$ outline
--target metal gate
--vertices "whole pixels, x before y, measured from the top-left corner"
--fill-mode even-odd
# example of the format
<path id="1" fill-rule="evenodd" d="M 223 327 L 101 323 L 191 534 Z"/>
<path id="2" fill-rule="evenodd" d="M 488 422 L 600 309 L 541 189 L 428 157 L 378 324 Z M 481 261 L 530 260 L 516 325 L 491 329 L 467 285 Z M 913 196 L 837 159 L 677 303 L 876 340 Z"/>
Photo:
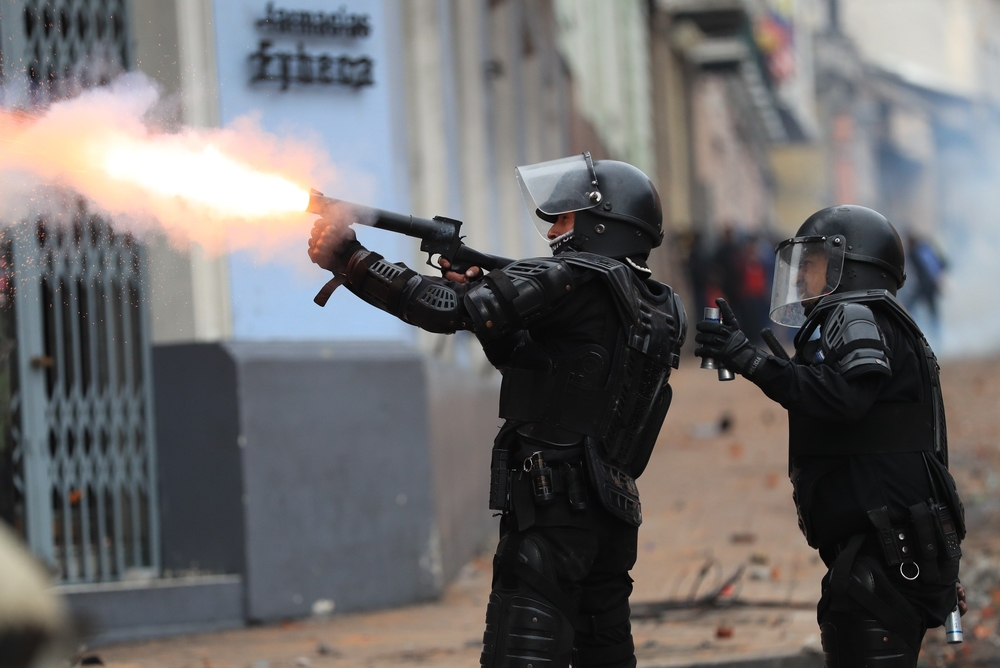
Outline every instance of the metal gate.
<path id="1" fill-rule="evenodd" d="M 141 245 L 89 211 L 82 200 L 55 192 L 43 209 L 61 211 L 6 228 L 0 258 L 0 427 L 5 431 L 0 446 L 0 515 L 18 527 L 35 553 L 57 569 L 63 582 L 99 582 L 159 572 L 159 544 L 150 347 L 143 283 L 144 258 Z M 129 66 L 129 34 L 124 0 L 0 0 L 0 27 L 5 103 L 31 109 L 71 95 L 86 86 L 106 84 Z"/>
<path id="2" fill-rule="evenodd" d="M 14 461 L 20 463 L 14 483 L 23 496 L 26 536 L 33 551 L 56 567 L 65 582 L 112 580 L 137 573 L 152 575 L 158 570 L 159 556 L 150 348 L 142 282 L 143 251 L 130 235 L 117 234 L 104 220 L 90 213 L 81 199 L 62 220 L 48 218 L 9 229 L 7 257 L 13 269 L 14 320 L 17 344 L 16 380 L 11 400 Z"/>
<path id="3" fill-rule="evenodd" d="M 130 41 L 125 0 L 0 0 L 0 27 L 2 67 L 0 73 L 3 77 L 8 100 L 20 105 L 38 105 L 71 95 L 88 86 L 105 84 L 130 66 Z"/>

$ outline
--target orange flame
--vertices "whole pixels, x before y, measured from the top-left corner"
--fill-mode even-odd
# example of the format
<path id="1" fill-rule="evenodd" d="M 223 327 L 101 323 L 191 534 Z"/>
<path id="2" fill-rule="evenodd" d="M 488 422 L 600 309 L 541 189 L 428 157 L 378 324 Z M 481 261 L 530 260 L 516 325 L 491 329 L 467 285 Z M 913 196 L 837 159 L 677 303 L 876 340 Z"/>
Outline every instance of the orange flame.
<path id="1" fill-rule="evenodd" d="M 223 154 L 213 146 L 207 146 L 199 151 L 185 150 L 167 146 L 151 146 L 143 142 L 121 141 L 105 150 L 103 157 L 103 168 L 112 179 L 133 184 L 144 191 L 162 196 L 179 197 L 189 202 L 202 205 L 222 214 L 243 218 L 267 217 L 304 211 L 309 200 L 309 192 L 277 174 L 263 173 L 252 169 Z"/>
<path id="2" fill-rule="evenodd" d="M 117 225 L 139 231 L 154 224 L 180 243 L 194 241 L 217 251 L 251 247 L 261 248 L 303 238 L 310 218 L 305 212 L 309 197 L 307 184 L 328 184 L 336 175 L 326 157 L 311 144 L 276 137 L 262 130 L 253 120 L 244 118 L 223 129 L 186 129 L 172 133 L 152 131 L 143 120 L 159 100 L 155 87 L 141 76 L 128 75 L 109 87 L 89 90 L 75 99 L 57 103 L 39 116 L 0 111 L 0 215 L 8 220 L 30 215 L 37 204 L 33 191 L 40 186 L 62 185 L 82 194 L 99 209 L 113 216 Z"/>

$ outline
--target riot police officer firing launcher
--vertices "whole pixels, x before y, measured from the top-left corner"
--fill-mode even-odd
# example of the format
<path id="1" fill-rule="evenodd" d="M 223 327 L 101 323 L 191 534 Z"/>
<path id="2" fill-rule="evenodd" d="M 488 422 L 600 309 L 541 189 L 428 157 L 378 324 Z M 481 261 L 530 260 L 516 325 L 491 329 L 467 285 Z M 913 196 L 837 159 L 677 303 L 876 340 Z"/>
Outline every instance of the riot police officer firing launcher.
<path id="1" fill-rule="evenodd" d="M 905 280 L 903 248 L 896 230 L 881 214 L 861 206 L 838 206 L 819 211 L 804 222 L 796 236 L 778 244 L 770 317 L 777 323 L 799 329 L 794 341 L 795 355 L 791 359 L 774 345 L 773 355 L 750 344 L 725 300 L 718 300 L 723 314 L 721 322 L 701 322 L 697 328 L 698 356 L 713 358 L 756 384 L 767 395 L 789 411 L 789 470 L 800 527 L 828 567 L 818 608 L 822 644 L 829 668 L 865 665 L 914 667 L 926 629 L 941 625 L 957 605 L 964 610 L 964 592 L 957 586 L 961 541 L 965 533 L 963 508 L 948 468 L 945 416 L 936 357 L 916 324 L 894 296 Z"/>
<path id="2" fill-rule="evenodd" d="M 310 243 L 310 259 L 330 271 L 361 299 L 427 331 L 445 333 L 468 329 L 478 337 L 489 360 L 503 373 L 499 415 L 505 419 L 493 447 L 490 507 L 501 512 L 501 537 L 494 561 L 493 588 L 487 608 L 482 666 L 635 666 L 628 600 L 641 510 L 636 483 L 648 460 L 671 400 L 670 371 L 677 366 L 685 329 L 684 307 L 669 286 L 653 281 L 646 261 L 650 250 L 662 242 L 662 213 L 655 187 L 641 171 L 620 161 L 594 161 L 586 154 L 518 168 L 517 177 L 526 203 L 554 255 L 517 261 L 482 275 L 473 268 L 464 273 L 448 272 L 441 278 L 423 276 L 360 245 L 354 235 L 317 220 Z"/>

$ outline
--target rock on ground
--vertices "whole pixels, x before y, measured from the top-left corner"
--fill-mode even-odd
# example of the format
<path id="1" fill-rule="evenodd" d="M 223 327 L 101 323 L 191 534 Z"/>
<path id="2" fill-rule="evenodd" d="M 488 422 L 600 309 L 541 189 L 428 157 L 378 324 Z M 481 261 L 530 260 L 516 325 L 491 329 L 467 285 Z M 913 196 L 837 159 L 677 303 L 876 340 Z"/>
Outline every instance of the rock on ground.
<path id="1" fill-rule="evenodd" d="M 639 558 L 634 570 L 633 627 L 640 666 L 678 666 L 775 654 L 817 653 L 820 649 L 814 611 L 824 567 L 798 531 L 786 463 L 787 426 L 784 411 L 743 378 L 720 384 L 712 372 L 702 371 L 687 358 L 673 379 L 674 401 L 649 466 L 639 482 L 645 519 L 639 535 Z M 101 656 L 108 666 L 144 668 L 242 668 L 265 665 L 269 668 L 428 665 L 444 668 L 477 665 L 490 580 L 490 554 L 470 562 L 439 602 L 380 612 L 342 615 L 221 633 L 101 648 Z M 945 646 L 942 629 L 929 630 L 920 661 L 923 666 L 995 664 L 1000 658 L 1000 638 L 997 634 L 1000 587 L 1000 359 L 948 362 L 942 372 L 948 415 L 952 467 L 965 500 L 970 529 L 963 572 L 972 609 L 965 619 L 965 645 Z M 674 610 L 663 601 L 676 603 L 715 595 L 728 605 Z"/>

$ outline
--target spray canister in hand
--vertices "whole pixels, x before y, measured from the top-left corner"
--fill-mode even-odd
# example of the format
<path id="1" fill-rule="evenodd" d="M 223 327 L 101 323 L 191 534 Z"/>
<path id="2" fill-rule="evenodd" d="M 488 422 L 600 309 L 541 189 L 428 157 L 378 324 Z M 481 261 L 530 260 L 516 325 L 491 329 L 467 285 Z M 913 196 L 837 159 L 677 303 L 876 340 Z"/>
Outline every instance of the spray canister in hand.
<path id="1" fill-rule="evenodd" d="M 948 616 L 945 623 L 946 639 L 948 644 L 957 644 L 963 642 L 963 634 L 960 611 L 957 606 Z"/>
<path id="2" fill-rule="evenodd" d="M 704 357 L 701 364 L 700 368 L 705 369 L 717 369 L 718 373 L 718 379 L 721 381 L 729 381 L 735 379 L 735 374 L 712 358 Z M 721 322 L 720 309 L 712 307 L 705 307 L 704 312 L 704 321 Z"/>

